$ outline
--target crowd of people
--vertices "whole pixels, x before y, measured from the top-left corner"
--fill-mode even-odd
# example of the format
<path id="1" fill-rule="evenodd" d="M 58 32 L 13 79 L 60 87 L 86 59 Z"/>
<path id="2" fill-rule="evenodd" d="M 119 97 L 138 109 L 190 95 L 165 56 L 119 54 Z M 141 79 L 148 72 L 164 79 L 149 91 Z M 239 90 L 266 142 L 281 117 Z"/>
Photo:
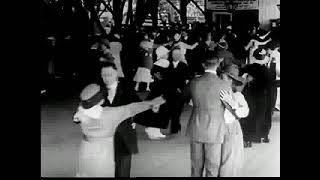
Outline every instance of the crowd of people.
<path id="1" fill-rule="evenodd" d="M 280 110 L 280 93 L 279 89 L 280 75 L 280 41 L 271 31 L 267 32 L 255 25 L 248 29 L 248 34 L 237 34 L 229 23 L 220 32 L 205 24 L 197 26 L 191 31 L 183 27 L 174 27 L 170 30 L 166 29 L 149 29 L 137 28 L 129 29 L 123 33 L 117 32 L 112 29 L 112 25 L 104 23 L 107 36 L 103 37 L 99 36 L 90 44 L 90 56 L 91 66 L 87 67 L 93 78 L 91 84 L 84 88 L 80 96 L 81 103 L 74 117 L 74 122 L 81 124 L 84 137 L 80 147 L 78 176 L 130 177 L 131 162 L 132 154 L 138 153 L 137 139 L 135 128 L 136 123 L 145 127 L 145 131 L 150 139 L 165 140 L 168 134 L 162 134 L 161 129 L 170 129 L 170 135 L 177 135 L 181 130 L 180 117 L 186 104 L 192 105 L 192 110 L 187 127 L 187 134 L 190 138 L 191 170 L 191 177 L 202 177 L 205 170 L 205 176 L 239 176 L 242 167 L 243 149 L 252 147 L 252 143 L 268 143 L 272 116 L 274 110 Z M 138 96 L 143 92 L 145 97 Z"/>

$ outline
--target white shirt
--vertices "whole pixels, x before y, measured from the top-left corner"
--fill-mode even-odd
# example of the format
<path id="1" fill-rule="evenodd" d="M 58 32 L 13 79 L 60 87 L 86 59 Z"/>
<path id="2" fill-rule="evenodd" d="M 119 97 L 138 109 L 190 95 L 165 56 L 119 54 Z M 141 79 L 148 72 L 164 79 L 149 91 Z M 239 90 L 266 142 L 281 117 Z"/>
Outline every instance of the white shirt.
<path id="1" fill-rule="evenodd" d="M 116 82 L 109 86 L 108 89 L 109 89 L 108 92 L 108 97 L 107 97 L 110 103 L 112 103 L 114 99 L 116 91 L 117 85 L 118 87 L 118 83 L 116 80 Z"/>
<path id="2" fill-rule="evenodd" d="M 204 71 L 210 73 L 217 75 L 217 72 L 213 70 L 208 69 Z"/>
<path id="3" fill-rule="evenodd" d="M 273 51 L 270 57 L 270 58 L 274 58 L 275 59 L 276 67 L 276 72 L 277 74 L 276 79 L 279 80 L 280 78 L 280 52 L 276 50 L 274 51 Z"/>
<path id="4" fill-rule="evenodd" d="M 249 108 L 247 103 L 242 93 L 240 92 L 236 92 L 234 93 L 233 94 L 233 99 L 234 99 L 236 103 L 233 109 L 235 109 L 235 113 L 239 118 L 243 118 L 247 116 L 248 116 L 249 112 Z M 236 119 L 236 117 L 227 109 L 226 108 L 224 113 L 225 123 L 233 123 Z"/>
<path id="5" fill-rule="evenodd" d="M 173 61 L 173 65 L 175 69 L 180 61 Z"/>
<path id="6" fill-rule="evenodd" d="M 166 59 L 160 59 L 158 60 L 153 64 L 159 66 L 163 68 L 168 68 L 170 64 L 170 62 Z"/>

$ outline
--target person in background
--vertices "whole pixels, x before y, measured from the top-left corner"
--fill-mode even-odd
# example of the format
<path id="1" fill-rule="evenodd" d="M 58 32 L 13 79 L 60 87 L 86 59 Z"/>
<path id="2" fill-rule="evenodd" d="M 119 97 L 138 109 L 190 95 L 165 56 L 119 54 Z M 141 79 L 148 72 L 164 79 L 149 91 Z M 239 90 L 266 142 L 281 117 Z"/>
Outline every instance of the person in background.
<path id="1" fill-rule="evenodd" d="M 147 84 L 146 90 L 149 91 L 150 91 L 150 83 L 154 81 L 151 75 L 151 70 L 153 66 L 153 56 L 152 58 L 153 50 L 153 44 L 154 43 L 150 42 L 148 33 L 146 33 L 144 34 L 144 38 L 141 42 L 139 46 L 140 48 L 140 53 L 142 62 L 140 64 L 137 70 L 135 75 L 134 80 L 136 83 L 135 90 L 138 91 L 140 83 L 143 82 Z"/>
<path id="2" fill-rule="evenodd" d="M 278 42 L 272 41 L 271 42 L 267 44 L 267 53 L 270 59 L 269 68 L 272 74 L 272 77 L 274 81 L 274 85 L 272 86 L 273 96 L 274 94 L 274 99 L 272 102 L 272 106 L 274 103 L 274 107 L 278 110 L 280 110 L 280 90 L 279 86 L 280 78 L 280 54 L 279 50 L 280 46 Z"/>
<path id="3" fill-rule="evenodd" d="M 169 106 L 171 123 L 170 130 L 171 134 L 175 134 L 181 131 L 180 116 L 183 109 L 183 104 L 182 104 L 178 101 L 177 100 L 188 81 L 191 79 L 192 75 L 189 69 L 187 64 L 185 64 L 183 60 L 184 60 L 183 54 L 179 48 L 176 48 L 171 51 L 171 56 L 172 62 L 170 62 L 170 64 L 168 68 L 168 93 L 167 102 Z"/>
<path id="4" fill-rule="evenodd" d="M 228 65 L 222 70 L 221 78 L 229 84 L 232 88 L 232 92 L 230 92 L 223 90 L 220 93 L 220 97 L 225 107 L 224 117 L 227 129 L 227 133 L 224 140 L 222 147 L 222 164 L 220 172 L 220 177 L 239 177 L 240 175 L 244 159 L 244 154 L 243 135 L 239 120 L 247 116 L 249 112 L 249 108 L 247 103 L 242 93 L 238 91 L 237 87 L 242 85 L 245 79 L 239 76 L 239 68 L 235 65 Z"/>
<path id="5" fill-rule="evenodd" d="M 124 78 L 124 73 L 123 73 L 121 61 L 120 54 L 122 50 L 122 46 L 119 34 L 114 32 L 113 36 L 114 37 L 109 39 L 110 43 L 110 51 L 114 58 L 114 62 L 117 68 L 118 73 L 118 77 L 123 78 Z"/>
<path id="6" fill-rule="evenodd" d="M 239 60 L 239 64 L 238 64 L 240 67 L 240 64 L 245 64 L 245 57 L 243 56 L 244 52 L 243 46 L 242 46 L 240 38 L 234 31 L 232 25 L 228 25 L 226 28 L 226 37 L 225 39 L 229 47 L 229 51 L 233 53 L 234 57 L 238 60 Z"/>
<path id="7" fill-rule="evenodd" d="M 142 61 L 139 66 L 137 70 L 135 75 L 134 80 L 136 83 L 135 90 L 138 91 L 141 82 L 147 83 L 146 91 L 150 91 L 150 84 L 154 81 L 151 75 L 151 71 L 153 67 L 153 65 L 154 49 L 159 47 L 160 46 L 165 46 L 169 43 L 159 44 L 155 44 L 155 39 L 156 39 L 158 35 L 157 31 L 154 30 L 150 35 L 148 33 L 144 33 L 144 37 L 139 46 L 140 48 L 140 53 Z"/>
<path id="8" fill-rule="evenodd" d="M 217 51 L 217 56 L 223 60 L 220 65 L 219 70 L 223 69 L 224 67 L 225 66 L 233 64 L 235 64 L 239 66 L 241 65 L 241 62 L 234 57 L 233 53 L 229 51 L 228 46 L 229 45 L 225 42 L 219 42 L 217 46 L 216 53 Z"/>
<path id="9" fill-rule="evenodd" d="M 270 73 L 266 65 L 262 63 L 252 63 L 254 64 L 249 64 L 242 68 L 242 72 L 246 73 L 252 77 L 252 81 L 248 85 L 248 91 L 246 99 L 247 99 L 250 110 L 248 117 L 248 121 L 254 123 L 251 125 L 252 129 L 252 142 L 259 143 L 263 142 L 267 143 L 270 141 L 268 136 L 271 126 L 271 119 L 272 111 L 270 111 L 270 107 L 274 107 L 271 104 L 270 92 L 269 90 L 272 84 Z M 256 62 L 260 61 L 264 61 L 266 56 L 265 50 L 259 49 L 255 54 Z"/>
<path id="10" fill-rule="evenodd" d="M 212 39 L 211 34 L 210 32 L 201 34 L 198 36 L 199 40 L 199 45 L 194 49 L 191 57 L 190 66 L 189 66 L 194 75 L 200 75 L 204 73 L 204 69 L 202 65 L 204 63 L 205 59 L 205 57 L 208 51 L 214 51 L 214 50 L 217 45 Z"/>
<path id="11" fill-rule="evenodd" d="M 247 64 L 252 64 L 254 61 L 254 56 L 253 54 L 255 50 L 271 41 L 271 38 L 265 38 L 268 36 L 259 37 L 258 33 L 257 35 L 257 31 L 256 27 L 253 27 L 250 33 L 250 38 L 246 46 L 244 47 L 245 51 L 249 51 L 248 56 L 246 63 Z"/>
<path id="12" fill-rule="evenodd" d="M 179 31 L 174 31 L 173 36 L 172 46 L 171 50 L 176 49 L 174 48 L 179 48 L 181 50 L 182 56 L 182 62 L 185 62 L 183 63 L 188 64 L 185 56 L 187 51 L 187 49 L 192 50 L 193 50 L 196 46 L 197 48 L 198 42 L 194 43 L 193 45 L 189 45 L 183 42 L 181 38 L 181 32 Z"/>
<path id="13" fill-rule="evenodd" d="M 167 136 L 161 133 L 160 128 L 165 130 L 168 126 L 169 120 L 169 108 L 167 102 L 159 107 L 156 107 L 152 109 L 140 114 L 136 119 L 140 121 L 135 121 L 139 124 L 146 126 L 145 131 L 150 139 L 161 139 Z M 154 64 L 152 71 L 154 77 L 154 81 L 151 85 L 151 90 L 146 99 L 151 99 L 158 96 L 163 94 L 163 98 L 167 99 L 168 93 L 168 68 L 171 63 L 167 60 L 168 56 L 169 50 L 162 46 L 156 49 L 157 60 Z"/>
<path id="14" fill-rule="evenodd" d="M 253 58 L 251 62 L 252 64 L 254 63 L 266 66 L 267 67 L 268 67 L 271 59 L 269 57 L 265 48 L 258 48 L 254 51 L 253 56 Z"/>

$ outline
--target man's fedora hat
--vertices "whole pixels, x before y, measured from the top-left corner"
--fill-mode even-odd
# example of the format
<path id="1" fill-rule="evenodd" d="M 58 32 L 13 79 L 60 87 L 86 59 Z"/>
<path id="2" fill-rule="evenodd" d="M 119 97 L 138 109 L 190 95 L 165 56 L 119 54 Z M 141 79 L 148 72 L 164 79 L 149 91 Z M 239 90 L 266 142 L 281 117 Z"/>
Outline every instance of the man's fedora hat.
<path id="1" fill-rule="evenodd" d="M 218 46 L 223 49 L 227 49 L 228 46 L 226 42 L 224 41 L 221 42 L 220 43 L 219 41 Z"/>
<path id="2" fill-rule="evenodd" d="M 231 78 L 236 82 L 236 85 L 241 86 L 243 83 L 244 85 L 245 79 L 239 76 L 239 70 L 238 66 L 234 64 L 229 64 L 231 65 L 227 65 L 223 68 L 222 73 L 226 74 L 227 75 Z"/>

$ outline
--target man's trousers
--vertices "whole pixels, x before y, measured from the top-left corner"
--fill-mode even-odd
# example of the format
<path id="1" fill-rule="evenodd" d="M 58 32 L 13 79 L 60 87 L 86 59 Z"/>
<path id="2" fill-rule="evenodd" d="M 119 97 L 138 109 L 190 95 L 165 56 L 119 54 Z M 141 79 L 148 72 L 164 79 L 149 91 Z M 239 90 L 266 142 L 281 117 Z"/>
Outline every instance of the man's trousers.
<path id="1" fill-rule="evenodd" d="M 222 144 L 216 143 L 207 143 L 192 141 L 191 142 L 190 150 L 191 154 L 191 177 L 203 177 L 203 171 L 205 171 L 205 177 L 233 177 L 240 176 L 240 172 L 242 167 L 243 159 L 243 136 L 241 128 L 239 123 L 240 122 L 236 121 L 230 124 L 227 124 L 227 132 L 225 135 L 224 141 Z"/>

